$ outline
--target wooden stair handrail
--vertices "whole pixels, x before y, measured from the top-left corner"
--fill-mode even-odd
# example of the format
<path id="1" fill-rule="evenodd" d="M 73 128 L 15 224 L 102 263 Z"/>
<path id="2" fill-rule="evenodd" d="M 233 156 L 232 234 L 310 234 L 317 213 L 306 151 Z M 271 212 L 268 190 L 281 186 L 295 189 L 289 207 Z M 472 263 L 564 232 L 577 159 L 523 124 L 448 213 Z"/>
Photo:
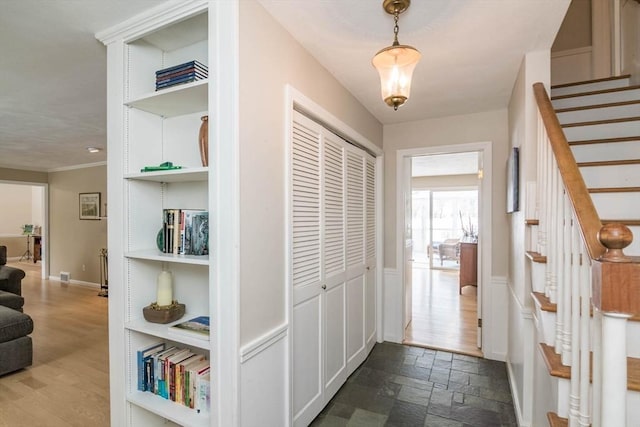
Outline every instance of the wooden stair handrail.
<path id="1" fill-rule="evenodd" d="M 597 237 L 602 225 L 588 190 L 555 112 L 543 83 L 536 83 L 532 86 L 540 114 L 548 136 L 569 199 L 575 213 L 583 240 L 589 256 L 593 260 L 599 259 L 605 254 L 606 250 Z"/>

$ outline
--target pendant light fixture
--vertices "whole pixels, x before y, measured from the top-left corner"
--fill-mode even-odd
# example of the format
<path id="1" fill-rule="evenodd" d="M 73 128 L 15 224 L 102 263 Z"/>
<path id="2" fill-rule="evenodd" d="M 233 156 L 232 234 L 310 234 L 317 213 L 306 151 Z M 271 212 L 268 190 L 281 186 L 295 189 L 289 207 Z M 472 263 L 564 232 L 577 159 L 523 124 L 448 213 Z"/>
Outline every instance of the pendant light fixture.
<path id="1" fill-rule="evenodd" d="M 376 68 L 380 76 L 382 98 L 386 104 L 397 110 L 399 106 L 403 105 L 409 97 L 410 93 L 412 74 L 421 56 L 420 52 L 412 46 L 406 45 L 401 45 L 398 40 L 398 21 L 399 15 L 409 7 L 411 0 L 383 0 L 383 9 L 388 13 L 394 16 L 394 40 L 391 46 L 386 47 L 377 52 L 372 61 L 373 66 Z"/>

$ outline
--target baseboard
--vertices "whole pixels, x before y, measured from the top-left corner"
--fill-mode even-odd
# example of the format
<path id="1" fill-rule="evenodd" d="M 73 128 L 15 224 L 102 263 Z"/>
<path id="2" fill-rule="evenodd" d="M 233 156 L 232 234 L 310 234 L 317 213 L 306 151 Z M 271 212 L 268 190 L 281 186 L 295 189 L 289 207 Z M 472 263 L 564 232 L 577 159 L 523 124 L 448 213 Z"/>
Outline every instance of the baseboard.
<path id="1" fill-rule="evenodd" d="M 518 425 L 518 427 L 531 427 L 531 425 L 523 420 L 522 413 L 522 409 L 519 397 L 513 381 L 514 375 L 512 369 L 512 365 L 510 361 L 507 356 L 506 364 L 508 379 L 513 401 L 514 409 Z"/>
<path id="2" fill-rule="evenodd" d="M 86 287 L 94 289 L 100 289 L 101 285 L 97 283 L 83 281 L 72 279 L 68 282 L 63 282 L 61 281 L 59 276 L 49 276 L 47 280 L 60 282 L 62 283 L 66 283 L 79 286 Z"/>

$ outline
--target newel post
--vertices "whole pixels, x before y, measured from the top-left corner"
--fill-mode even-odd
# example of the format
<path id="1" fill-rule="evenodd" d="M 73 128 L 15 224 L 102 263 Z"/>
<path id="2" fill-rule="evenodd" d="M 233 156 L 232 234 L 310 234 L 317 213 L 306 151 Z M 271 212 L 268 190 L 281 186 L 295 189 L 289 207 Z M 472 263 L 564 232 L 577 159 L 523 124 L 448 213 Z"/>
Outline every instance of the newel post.
<path id="1" fill-rule="evenodd" d="M 632 242 L 633 236 L 629 228 L 621 224 L 607 224 L 598 232 L 598 238 L 607 251 L 602 257 L 592 262 L 592 300 L 594 307 L 602 313 L 602 330 L 594 333 L 601 333 L 602 341 L 602 355 L 600 367 L 594 364 L 594 370 L 600 370 L 602 379 L 601 390 L 601 411 L 594 410 L 594 413 L 600 413 L 602 427 L 626 425 L 627 360 L 626 337 L 626 329 L 627 319 L 640 311 L 640 265 L 632 262 L 622 251 Z"/>

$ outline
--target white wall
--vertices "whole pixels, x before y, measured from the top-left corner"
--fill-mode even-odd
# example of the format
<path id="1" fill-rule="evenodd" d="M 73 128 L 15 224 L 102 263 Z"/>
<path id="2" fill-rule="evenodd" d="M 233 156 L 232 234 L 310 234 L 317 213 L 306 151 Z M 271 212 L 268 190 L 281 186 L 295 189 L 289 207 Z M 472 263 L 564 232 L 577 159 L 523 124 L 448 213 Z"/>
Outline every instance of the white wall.
<path id="1" fill-rule="evenodd" d="M 492 253 L 493 262 L 491 274 L 495 276 L 505 276 L 507 269 L 507 246 L 499 243 L 508 241 L 508 226 L 506 213 L 506 167 L 508 151 L 507 110 L 498 110 L 472 114 L 430 119 L 419 121 L 384 126 L 385 184 L 385 233 L 384 250 L 385 268 L 396 268 L 396 156 L 397 150 L 436 146 L 441 146 L 491 141 L 493 145 L 493 189 L 492 223 L 493 233 L 492 239 L 494 243 Z"/>
<path id="2" fill-rule="evenodd" d="M 510 291 L 508 364 L 515 403 L 519 401 L 518 416 L 528 424 L 532 417 L 533 386 L 532 382 L 534 361 L 532 351 L 535 346 L 533 334 L 531 309 L 532 305 L 530 280 L 527 275 L 525 252 L 526 247 L 525 218 L 525 212 L 529 212 L 528 201 L 536 199 L 526 194 L 527 187 L 525 183 L 536 179 L 537 134 L 537 108 L 532 88 L 533 83 L 542 82 L 549 88 L 550 76 L 550 51 L 540 51 L 527 54 L 523 61 L 512 92 L 509 107 L 509 147 L 520 147 L 520 210 L 510 215 L 509 222 L 510 234 L 509 245 L 509 268 L 507 279 Z"/>
<path id="3" fill-rule="evenodd" d="M 6 184 L 0 183 L 0 198 L 4 207 L 0 212 L 0 236 L 22 235 L 22 225 L 27 224 L 42 225 L 42 223 L 34 223 L 34 210 L 32 204 L 32 187 L 28 185 Z"/>
<path id="4" fill-rule="evenodd" d="M 378 146 L 382 147 L 382 125 L 276 22 L 274 18 L 256 1 L 241 1 L 239 5 L 239 71 L 239 99 L 240 219 L 240 344 L 242 353 L 253 353 L 252 348 L 260 348 L 259 352 L 241 363 L 240 377 L 242 394 L 240 403 L 241 425 L 252 426 L 258 418 L 263 425 L 288 426 L 288 364 L 283 366 L 282 361 L 287 361 L 288 291 L 285 286 L 288 272 L 286 266 L 286 209 L 287 203 L 286 136 L 286 85 L 288 84 Z M 270 408 L 266 413 L 255 408 Z"/>

